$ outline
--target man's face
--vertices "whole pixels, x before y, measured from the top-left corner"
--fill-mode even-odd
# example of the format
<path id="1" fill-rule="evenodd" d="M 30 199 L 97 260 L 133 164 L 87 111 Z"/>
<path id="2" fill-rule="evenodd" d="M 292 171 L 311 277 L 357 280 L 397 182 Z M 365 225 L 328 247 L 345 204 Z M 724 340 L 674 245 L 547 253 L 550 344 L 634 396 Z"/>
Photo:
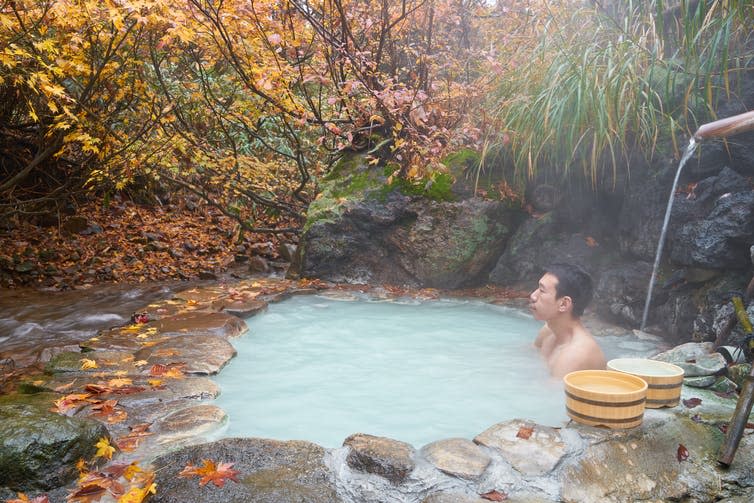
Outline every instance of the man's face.
<path id="1" fill-rule="evenodd" d="M 560 299 L 555 298 L 557 293 L 556 288 L 558 281 L 556 277 L 550 273 L 546 273 L 539 281 L 538 286 L 529 296 L 529 307 L 535 319 L 545 321 L 553 318 L 559 313 L 559 309 L 561 305 Z"/>

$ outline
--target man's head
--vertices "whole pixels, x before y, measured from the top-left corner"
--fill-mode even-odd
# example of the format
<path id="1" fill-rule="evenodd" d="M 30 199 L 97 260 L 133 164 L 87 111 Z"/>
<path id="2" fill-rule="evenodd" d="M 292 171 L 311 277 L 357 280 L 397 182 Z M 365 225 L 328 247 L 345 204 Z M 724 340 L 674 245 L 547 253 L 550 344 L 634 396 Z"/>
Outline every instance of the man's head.
<path id="1" fill-rule="evenodd" d="M 562 313 L 569 313 L 572 317 L 577 318 L 581 316 L 592 297 L 593 293 L 592 279 L 588 273 L 578 266 L 563 263 L 550 265 L 540 280 L 538 287 L 530 296 L 530 306 L 535 318 L 546 321 Z"/>

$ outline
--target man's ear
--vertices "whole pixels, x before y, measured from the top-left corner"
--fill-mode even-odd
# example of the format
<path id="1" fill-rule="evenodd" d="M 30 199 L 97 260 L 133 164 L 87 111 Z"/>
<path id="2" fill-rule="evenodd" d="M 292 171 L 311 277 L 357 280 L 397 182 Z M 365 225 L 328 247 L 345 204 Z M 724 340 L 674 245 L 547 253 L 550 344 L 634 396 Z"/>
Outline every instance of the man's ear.
<path id="1" fill-rule="evenodd" d="M 558 308 L 559 312 L 569 312 L 572 308 L 573 302 L 571 297 L 569 296 L 564 296 L 559 299 Z"/>

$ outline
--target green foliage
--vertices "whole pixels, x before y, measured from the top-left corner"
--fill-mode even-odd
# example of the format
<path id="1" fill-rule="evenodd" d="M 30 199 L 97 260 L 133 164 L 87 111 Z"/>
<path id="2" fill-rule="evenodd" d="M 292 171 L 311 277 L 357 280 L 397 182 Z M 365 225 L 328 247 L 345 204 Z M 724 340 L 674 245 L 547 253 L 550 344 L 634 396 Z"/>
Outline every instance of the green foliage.
<path id="1" fill-rule="evenodd" d="M 406 195 L 418 197 L 423 197 L 435 201 L 451 201 L 455 199 L 451 189 L 454 183 L 454 179 L 452 175 L 436 171 L 428 173 L 425 177 L 418 179 L 412 179 L 396 178 L 386 185 L 382 192 L 383 196 L 393 190 L 397 190 Z"/>
<path id="2" fill-rule="evenodd" d="M 734 75 L 750 64 L 750 27 L 754 13 L 749 2 L 683 2 L 677 10 L 667 12 L 662 1 L 634 4 L 630 1 L 623 12 L 600 15 L 589 9 L 577 9 L 567 18 L 551 11 L 543 25 L 538 45 L 527 63 L 501 81 L 493 108 L 502 128 L 492 134 L 492 143 L 506 151 L 506 163 L 513 165 L 517 179 L 532 178 L 540 169 L 550 169 L 562 176 L 569 175 L 575 167 L 594 185 L 603 175 L 614 180 L 618 168 L 629 164 L 628 152 L 637 148 L 650 158 L 662 140 L 671 139 L 677 151 L 679 132 L 689 133 L 703 120 L 711 116 L 718 99 L 730 92 Z"/>

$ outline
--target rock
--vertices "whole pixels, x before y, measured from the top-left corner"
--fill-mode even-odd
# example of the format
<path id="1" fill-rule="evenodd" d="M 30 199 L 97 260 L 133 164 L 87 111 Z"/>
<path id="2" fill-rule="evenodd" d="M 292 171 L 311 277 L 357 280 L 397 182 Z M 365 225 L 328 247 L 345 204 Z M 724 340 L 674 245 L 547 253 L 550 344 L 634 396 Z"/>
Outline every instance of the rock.
<path id="1" fill-rule="evenodd" d="M 154 326 L 160 334 L 168 336 L 187 335 L 210 335 L 227 338 L 236 337 L 246 332 L 248 328 L 245 322 L 234 316 L 224 313 L 187 312 L 178 314 L 150 323 L 150 326 Z"/>
<path id="2" fill-rule="evenodd" d="M 62 223 L 61 227 L 61 231 L 65 234 L 71 235 L 72 234 L 77 234 L 83 231 L 89 227 L 89 223 L 86 217 L 80 216 L 70 216 Z"/>
<path id="3" fill-rule="evenodd" d="M 89 460 L 94 456 L 98 439 L 109 436 L 106 428 L 100 422 L 86 418 L 70 417 L 48 412 L 57 394 L 20 395 L 3 396 L 0 402 L 0 487 L 5 486 L 17 491 L 46 490 L 65 485 L 77 478 L 76 462 L 80 459 Z"/>
<path id="4" fill-rule="evenodd" d="M 415 450 L 410 444 L 391 439 L 359 433 L 349 436 L 342 444 L 351 448 L 347 457 L 347 462 L 350 467 L 356 470 L 381 476 L 396 484 L 401 483 L 414 468 L 415 464 L 413 458 Z"/>
<path id="5" fill-rule="evenodd" d="M 424 457 L 439 470 L 453 476 L 471 480 L 478 479 L 484 472 L 491 461 L 490 457 L 482 451 L 480 447 L 467 439 L 459 438 L 453 438 L 433 442 L 423 447 L 421 451 Z"/>
<path id="6" fill-rule="evenodd" d="M 520 420 L 515 420 L 504 423 L 499 423 L 489 428 L 474 438 L 474 443 L 498 450 L 506 461 L 515 469 L 525 475 L 543 475 L 551 471 L 566 454 L 566 445 L 560 437 L 558 430 L 550 427 L 543 426 Z M 518 433 L 522 430 L 527 432 L 522 436 Z M 526 434 L 531 434 L 527 439 Z"/>
<path id="7" fill-rule="evenodd" d="M 45 347 L 40 353 L 38 361 L 42 363 L 48 362 L 55 356 L 64 352 L 80 352 L 80 347 L 77 345 L 67 345 L 63 346 L 53 346 Z"/>
<path id="8" fill-rule="evenodd" d="M 704 376 L 684 378 L 683 383 L 686 386 L 697 388 L 707 388 L 714 384 L 717 379 L 717 377 L 713 375 Z"/>
<path id="9" fill-rule="evenodd" d="M 742 270 L 750 264 L 750 237 L 754 231 L 754 195 L 744 183 L 741 187 L 744 192 L 722 194 L 716 201 L 714 208 L 703 220 L 687 221 L 672 239 L 671 259 L 680 264 L 698 267 L 723 269 L 737 262 Z"/>
<path id="10" fill-rule="evenodd" d="M 574 463 L 563 468 L 558 475 L 563 501 L 586 503 L 618 502 L 644 500 L 681 500 L 712 501 L 719 488 L 719 477 L 715 462 L 716 448 L 722 440 L 722 433 L 690 420 L 678 417 L 674 420 L 645 421 L 642 426 L 610 441 L 593 445 Z M 689 452 L 687 459 L 678 460 L 679 444 Z"/>
<path id="11" fill-rule="evenodd" d="M 494 264 L 502 248 L 522 218 L 524 212 L 503 202 L 474 198 L 460 201 L 434 200 L 406 195 L 398 188 L 386 188 L 384 181 L 369 168 L 362 156 L 352 155 L 343 158 L 334 170 L 339 176 L 323 183 L 322 197 L 312 202 L 299 244 L 300 260 L 300 275 L 338 282 L 363 283 L 387 283 L 440 288 L 455 288 L 476 281 L 482 281 Z"/>
<path id="12" fill-rule="evenodd" d="M 654 359 L 675 364 L 684 369 L 684 373 L 685 377 L 692 377 L 716 375 L 721 373 L 727 368 L 727 363 L 722 355 L 716 352 L 710 352 L 714 346 L 710 343 L 687 343 L 678 346 L 668 351 L 659 354 L 653 357 Z"/>
<path id="13" fill-rule="evenodd" d="M 187 447 L 160 457 L 152 463 L 157 475 L 156 481 L 159 491 L 149 499 L 155 503 L 184 503 L 188 501 L 196 501 L 199 493 L 202 503 L 252 502 L 259 503 L 280 503 L 289 502 L 312 503 L 338 503 L 342 501 L 336 492 L 334 477 L 325 464 L 325 449 L 309 442 L 297 441 L 286 442 L 254 438 L 225 439 L 210 443 Z M 239 471 L 238 482 L 230 482 L 221 487 L 199 487 L 197 477 L 179 477 L 178 473 L 189 463 L 200 466 L 203 459 L 210 459 L 216 462 L 233 463 L 232 469 Z"/>
<path id="14" fill-rule="evenodd" d="M 131 353 L 124 351 L 111 351 L 104 350 L 100 351 L 78 352 L 62 352 L 54 356 L 45 366 L 45 371 L 52 374 L 65 373 L 87 374 L 112 373 L 124 371 L 128 374 L 133 374 L 135 371 L 133 364 L 134 357 Z"/>
<path id="15" fill-rule="evenodd" d="M 293 262 L 295 256 L 297 252 L 297 246 L 291 243 L 287 243 L 281 242 L 278 247 L 278 253 L 282 259 L 289 262 Z"/>
<path id="16" fill-rule="evenodd" d="M 174 337 L 150 347 L 142 349 L 134 354 L 134 358 L 138 361 L 146 361 L 147 365 L 142 366 L 147 373 L 150 367 L 156 364 L 165 365 L 184 363 L 183 372 L 189 374 L 212 375 L 217 374 L 236 354 L 235 348 L 224 338 L 206 335 L 191 335 L 180 337 Z"/>
<path id="17" fill-rule="evenodd" d="M 266 310 L 268 306 L 268 303 L 264 301 L 256 299 L 242 299 L 222 298 L 212 302 L 211 306 L 213 310 L 221 311 L 226 313 L 243 319 L 248 318 Z"/>
<path id="18" fill-rule="evenodd" d="M 737 364 L 728 367 L 728 375 L 731 380 L 736 383 L 738 387 L 742 386 L 745 379 L 751 372 L 751 365 L 747 363 Z"/>
<path id="19" fill-rule="evenodd" d="M 253 273 L 265 273 L 270 271 L 270 267 L 266 259 L 262 257 L 258 256 L 252 256 L 249 260 L 249 271 Z"/>
<path id="20" fill-rule="evenodd" d="M 209 434 L 219 428 L 227 422 L 227 415 L 224 410 L 216 406 L 207 404 L 201 404 L 192 406 L 173 412 L 166 417 L 158 421 L 152 426 L 151 430 L 159 434 L 157 443 L 162 446 L 166 444 L 179 445 L 189 443 L 196 443 Z"/>
<path id="21" fill-rule="evenodd" d="M 721 393 L 734 393 L 737 389 L 737 384 L 731 380 L 725 377 L 717 377 L 713 384 L 709 386 L 710 390 Z"/>
<path id="22" fill-rule="evenodd" d="M 619 264 L 603 272 L 595 285 L 594 305 L 597 312 L 606 319 L 611 319 L 637 326 L 641 324 L 648 285 L 652 270 L 652 263 L 636 261 L 626 264 Z"/>

